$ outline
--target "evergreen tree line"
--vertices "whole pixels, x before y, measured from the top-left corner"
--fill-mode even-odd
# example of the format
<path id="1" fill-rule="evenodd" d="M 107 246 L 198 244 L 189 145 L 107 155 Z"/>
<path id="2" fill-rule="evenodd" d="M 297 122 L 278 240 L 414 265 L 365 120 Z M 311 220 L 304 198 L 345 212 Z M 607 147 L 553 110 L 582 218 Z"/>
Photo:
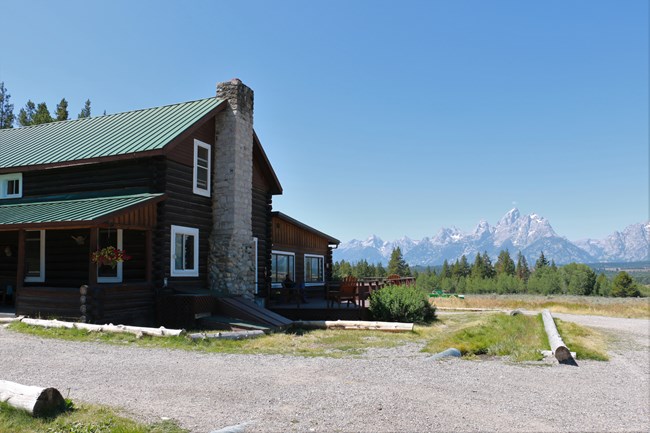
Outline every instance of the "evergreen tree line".
<path id="1" fill-rule="evenodd" d="M 587 265 L 574 263 L 559 267 L 552 261 L 548 260 L 542 252 L 531 269 L 526 259 L 519 251 L 515 264 L 508 250 L 501 251 L 494 266 L 487 252 L 477 254 L 472 265 L 464 255 L 451 264 L 446 259 L 439 270 L 429 267 L 423 272 L 411 271 L 404 262 L 398 248 L 393 253 L 387 269 L 381 263 L 370 264 L 365 259 L 353 264 L 344 260 L 334 263 L 333 270 L 334 278 L 341 278 L 347 275 L 352 275 L 358 278 L 383 278 L 391 274 L 415 277 L 418 287 L 429 292 L 440 290 L 449 293 L 496 293 L 501 294 L 524 293 L 550 295 L 555 294 L 630 297 L 641 296 L 638 285 L 627 272 L 620 272 L 611 279 L 602 273 L 598 275 Z M 404 265 L 399 273 L 398 263 Z"/>
<path id="2" fill-rule="evenodd" d="M 0 129 L 6 129 L 13 128 L 15 120 L 20 127 L 36 125 L 58 121 L 69 120 L 68 103 L 64 97 L 57 105 L 54 113 L 50 113 L 46 103 L 42 102 L 37 104 L 29 99 L 23 109 L 22 107 L 16 117 L 14 113 L 14 106 L 10 101 L 11 96 L 5 87 L 4 82 L 0 82 Z M 91 101 L 87 100 L 77 118 L 86 118 L 91 116 Z"/>

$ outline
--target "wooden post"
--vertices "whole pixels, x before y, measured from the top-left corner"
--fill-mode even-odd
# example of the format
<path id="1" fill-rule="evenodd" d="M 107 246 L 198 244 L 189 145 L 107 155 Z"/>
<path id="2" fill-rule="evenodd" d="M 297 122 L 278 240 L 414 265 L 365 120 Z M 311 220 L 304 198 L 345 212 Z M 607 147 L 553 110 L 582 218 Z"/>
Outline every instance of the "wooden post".
<path id="1" fill-rule="evenodd" d="M 19 230 L 18 235 L 18 250 L 17 252 L 18 256 L 16 278 L 16 290 L 14 294 L 14 306 L 18 314 L 20 312 L 19 299 L 24 284 L 25 272 L 25 247 L 26 237 L 25 230 Z"/>
<path id="2" fill-rule="evenodd" d="M 552 352 L 560 363 L 561 362 L 566 361 L 572 358 L 570 351 L 565 345 L 557 329 L 551 314 L 546 308 L 542 313 L 543 320 L 545 329 L 548 337 Z"/>
<path id="3" fill-rule="evenodd" d="M 4 380 L 0 380 L 0 401 L 3 401 L 16 408 L 25 410 L 33 416 L 50 416 L 60 412 L 64 411 L 66 406 L 65 401 L 59 391 L 54 388 L 43 388 L 35 386 L 28 386 Z"/>
<path id="4" fill-rule="evenodd" d="M 97 285 L 97 265 L 90 260 L 90 255 L 98 249 L 98 227 L 90 227 L 89 244 L 89 250 L 88 261 L 89 265 L 88 282 L 88 287 L 93 287 Z"/>

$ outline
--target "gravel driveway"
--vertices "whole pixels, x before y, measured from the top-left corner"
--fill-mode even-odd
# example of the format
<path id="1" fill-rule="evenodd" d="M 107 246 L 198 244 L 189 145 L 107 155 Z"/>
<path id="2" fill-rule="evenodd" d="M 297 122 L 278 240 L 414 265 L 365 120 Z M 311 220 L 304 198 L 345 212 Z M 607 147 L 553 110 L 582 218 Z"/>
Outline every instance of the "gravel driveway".
<path id="1" fill-rule="evenodd" d="M 561 318 L 600 327 L 617 336 L 610 353 L 611 362 L 579 361 L 579 368 L 551 363 L 514 364 L 502 359 L 475 361 L 460 360 L 430 361 L 415 344 L 393 349 L 373 350 L 361 358 L 336 359 L 259 355 L 225 355 L 59 341 L 17 334 L 0 327 L 0 378 L 27 384 L 56 387 L 74 400 L 119 407 L 143 420 L 154 421 L 164 417 L 174 418 L 193 432 L 211 432 L 235 425 L 246 425 L 229 431 L 254 432 L 385 432 L 478 431 L 523 432 L 562 431 L 601 432 L 646 431 L 650 424 L 650 325 L 648 320 L 600 318 L 557 314 Z"/>

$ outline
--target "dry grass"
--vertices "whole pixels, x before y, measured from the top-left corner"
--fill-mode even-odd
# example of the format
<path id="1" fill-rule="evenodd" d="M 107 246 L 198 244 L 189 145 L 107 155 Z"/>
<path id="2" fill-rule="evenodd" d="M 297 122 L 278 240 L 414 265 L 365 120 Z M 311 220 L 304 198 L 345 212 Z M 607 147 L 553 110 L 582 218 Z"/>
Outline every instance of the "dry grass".
<path id="1" fill-rule="evenodd" d="M 650 318 L 650 298 L 612 298 L 577 296 L 566 296 L 558 295 L 554 296 L 532 295 L 466 295 L 465 300 L 453 297 L 447 298 L 433 298 L 436 307 L 457 308 L 481 308 L 510 310 L 515 309 L 522 309 L 537 310 L 548 309 L 553 312 L 579 314 L 632 318 Z"/>

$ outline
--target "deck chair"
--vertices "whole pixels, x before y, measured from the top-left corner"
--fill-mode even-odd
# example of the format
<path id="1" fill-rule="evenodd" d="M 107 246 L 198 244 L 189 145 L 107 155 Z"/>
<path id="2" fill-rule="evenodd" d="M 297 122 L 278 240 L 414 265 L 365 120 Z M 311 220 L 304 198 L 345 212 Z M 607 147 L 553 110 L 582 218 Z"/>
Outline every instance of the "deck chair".
<path id="1" fill-rule="evenodd" d="M 328 308 L 331 301 L 332 307 L 335 300 L 339 303 L 339 307 L 342 301 L 346 301 L 348 309 L 351 301 L 356 307 L 357 303 L 356 302 L 358 294 L 357 291 L 357 278 L 352 276 L 346 276 L 341 283 L 339 287 L 335 290 L 330 290 L 328 293 Z"/>

